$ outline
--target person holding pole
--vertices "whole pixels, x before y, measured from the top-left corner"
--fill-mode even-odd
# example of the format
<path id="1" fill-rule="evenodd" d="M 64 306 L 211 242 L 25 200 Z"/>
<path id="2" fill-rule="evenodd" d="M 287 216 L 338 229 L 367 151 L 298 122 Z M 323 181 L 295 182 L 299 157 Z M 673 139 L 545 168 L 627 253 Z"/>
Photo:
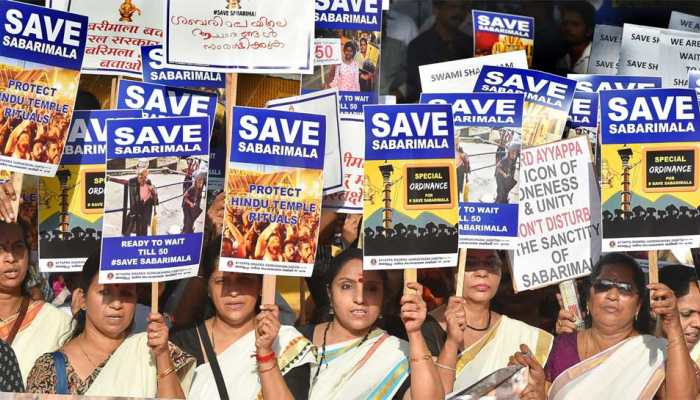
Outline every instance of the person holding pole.
<path id="1" fill-rule="evenodd" d="M 634 259 L 622 253 L 609 253 L 601 258 L 594 267 L 583 293 L 583 302 L 588 309 L 585 330 L 557 336 L 545 369 L 523 349 L 514 355 L 511 362 L 529 367 L 530 381 L 524 392 L 532 399 L 551 399 L 556 400 L 572 398 L 627 399 L 652 399 L 659 394 L 663 397 L 677 399 L 695 399 L 698 393 L 695 371 L 686 346 L 680 321 L 675 294 L 663 283 L 645 284 L 645 275 Z M 649 301 L 651 297 L 651 313 L 660 318 L 662 328 L 667 340 L 649 335 L 650 325 Z M 547 397 L 546 390 L 547 382 L 552 382 Z"/>
<path id="2" fill-rule="evenodd" d="M 270 304 L 260 305 L 260 312 L 256 314 L 262 290 L 262 275 L 227 272 L 223 272 L 218 269 L 221 236 L 210 242 L 205 249 L 199 277 L 207 283 L 209 299 L 214 309 L 214 315 L 193 327 L 173 333 L 173 341 L 197 359 L 197 367 L 188 397 L 198 399 L 256 399 L 261 397 L 267 399 L 305 399 L 308 393 L 309 364 L 313 359 L 312 344 L 293 327 L 280 325 L 278 305 Z"/>
<path id="3" fill-rule="evenodd" d="M 0 222 L 0 339 L 11 346 L 18 360 L 23 382 L 27 379 L 29 372 L 37 358 L 46 352 L 56 350 L 67 338 L 70 332 L 70 317 L 50 304 L 40 301 L 33 301 L 24 289 L 24 284 L 28 276 L 30 247 L 27 242 L 26 232 L 22 224 Z"/>
<path id="4" fill-rule="evenodd" d="M 150 313 L 147 332 L 130 335 L 137 298 L 137 284 L 115 284 L 103 285 L 98 283 L 99 261 L 99 252 L 88 258 L 78 279 L 78 302 L 80 310 L 75 316 L 74 328 L 70 338 L 58 351 L 47 353 L 38 358 L 27 379 L 27 391 L 31 393 L 60 394 L 72 394 L 92 396 L 158 397 L 184 399 L 191 378 L 195 360 L 168 341 L 168 329 L 162 314 Z"/>
<path id="5" fill-rule="evenodd" d="M 311 369 L 311 385 L 309 395 L 310 400 L 333 399 L 443 399 L 444 394 L 435 365 L 421 332 L 421 326 L 428 310 L 419 294 L 407 294 L 402 297 L 400 315 L 408 337 L 408 342 L 388 334 L 376 326 L 380 320 L 387 275 L 382 271 L 363 271 L 363 254 L 361 249 L 349 248 L 334 258 L 325 279 L 330 300 L 331 310 L 330 321 L 305 327 L 302 331 L 306 337 L 312 340 L 317 349 L 316 359 Z M 422 294 L 422 285 L 410 281 L 406 287 Z"/>
<path id="6" fill-rule="evenodd" d="M 437 364 L 445 394 L 463 390 L 495 371 L 508 365 L 509 357 L 523 345 L 532 350 L 533 357 L 543 364 L 547 360 L 553 341 L 553 336 L 544 331 L 491 310 L 491 303 L 497 292 L 500 282 L 502 271 L 507 264 L 506 252 L 470 249 L 467 253 L 463 289 L 460 297 L 451 297 L 446 305 L 440 306 L 434 310 L 425 325 L 424 330 L 427 338 L 439 352 Z"/>

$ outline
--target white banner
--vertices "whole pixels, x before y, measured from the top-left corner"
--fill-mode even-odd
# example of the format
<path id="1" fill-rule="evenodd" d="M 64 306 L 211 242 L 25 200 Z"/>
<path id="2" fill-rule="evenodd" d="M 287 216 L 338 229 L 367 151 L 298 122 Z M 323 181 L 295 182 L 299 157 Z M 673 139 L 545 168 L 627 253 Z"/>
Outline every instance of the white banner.
<path id="1" fill-rule="evenodd" d="M 423 93 L 449 93 L 472 92 L 482 67 L 488 65 L 528 69 L 526 53 L 523 49 L 515 52 L 502 53 L 486 56 L 458 60 L 432 64 L 419 66 L 419 70 L 422 89 Z"/>
<path id="2" fill-rule="evenodd" d="M 561 141 L 522 150 L 520 177 L 519 240 L 513 267 L 513 279 L 516 291 L 535 289 L 589 274 L 600 253 L 601 237 L 600 200 L 586 136 L 580 136 L 573 139 Z"/>
<path id="3" fill-rule="evenodd" d="M 688 72 L 700 69 L 700 34 L 696 33 L 673 30 L 662 30 L 660 33 L 660 57 L 661 63 L 660 74 L 662 78 L 662 86 L 665 88 L 684 88 L 688 87 Z"/>
<path id="4" fill-rule="evenodd" d="M 620 52 L 618 74 L 623 75 L 659 76 L 660 47 L 659 46 L 661 29 L 652 27 L 630 24 L 624 24 L 622 40 Z"/>
<path id="5" fill-rule="evenodd" d="M 341 42 L 340 38 L 315 38 L 314 59 L 314 65 L 316 66 L 337 65 L 341 63 Z"/>
<path id="6" fill-rule="evenodd" d="M 314 2 L 293 0 L 261 1 L 187 0 L 166 0 L 165 40 L 164 44 L 166 63 L 196 69 L 223 72 L 264 73 L 311 73 L 313 68 L 314 26 Z"/>
<path id="7" fill-rule="evenodd" d="M 322 204 L 323 209 L 330 210 L 341 213 L 358 214 L 363 214 L 364 174 L 364 148 L 365 144 L 364 123 L 362 118 L 355 118 L 347 117 L 340 120 L 340 130 L 342 137 L 341 146 L 342 150 L 341 157 L 341 161 L 343 170 L 342 183 L 342 191 L 324 196 Z"/>
<path id="8" fill-rule="evenodd" d="M 596 25 L 595 28 L 588 68 L 587 72 L 590 74 L 617 74 L 618 68 L 618 64 L 621 46 L 622 33 L 623 29 L 617 26 L 603 25 Z"/>
<path id="9" fill-rule="evenodd" d="M 672 11 L 671 16 L 669 22 L 668 28 L 671 29 L 686 31 L 700 33 L 700 17 L 676 11 Z"/>

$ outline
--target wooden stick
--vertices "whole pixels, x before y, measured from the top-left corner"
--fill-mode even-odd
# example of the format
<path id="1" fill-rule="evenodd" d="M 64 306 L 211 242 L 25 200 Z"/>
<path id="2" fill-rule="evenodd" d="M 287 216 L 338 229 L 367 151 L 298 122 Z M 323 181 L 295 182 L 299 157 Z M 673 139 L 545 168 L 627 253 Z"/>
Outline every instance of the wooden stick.
<path id="1" fill-rule="evenodd" d="M 112 77 L 111 82 L 110 92 L 109 109 L 114 109 L 116 108 L 118 89 L 119 82 L 120 78 L 119 76 L 114 76 L 116 77 Z"/>
<path id="2" fill-rule="evenodd" d="M 415 292 L 415 290 L 407 288 L 406 284 L 410 282 L 417 282 L 417 269 L 414 268 L 404 269 L 404 294 L 420 294 Z"/>
<path id="3" fill-rule="evenodd" d="M 275 304 L 276 282 L 276 275 L 263 275 L 262 290 L 262 300 L 261 305 L 270 305 Z"/>
<path id="4" fill-rule="evenodd" d="M 14 222 L 16 222 L 18 217 L 19 211 L 19 205 L 22 194 L 22 189 L 24 174 L 19 173 L 11 173 L 11 177 L 10 179 L 16 196 L 15 200 L 11 202 L 13 215 L 14 215 Z"/>
<path id="5" fill-rule="evenodd" d="M 460 248 L 458 255 L 458 267 L 456 279 L 456 284 L 455 297 L 463 297 L 464 277 L 465 273 L 467 253 L 467 249 Z"/>
<path id="6" fill-rule="evenodd" d="M 159 307 L 159 283 L 157 282 L 153 282 L 151 286 L 151 312 L 154 313 L 158 313 Z"/>
<path id="7" fill-rule="evenodd" d="M 658 272 L 658 253 L 656 250 L 648 251 L 648 265 L 649 283 L 659 283 Z M 657 314 L 656 319 L 655 330 L 654 334 L 658 337 L 662 336 L 661 320 Z M 650 303 L 652 300 L 650 296 L 650 298 Z"/>
<path id="8" fill-rule="evenodd" d="M 300 307 L 299 316 L 299 324 L 303 326 L 306 324 L 306 314 L 307 310 L 306 303 L 306 288 L 305 279 L 306 278 L 302 277 L 298 279 L 300 279 L 299 294 Z"/>

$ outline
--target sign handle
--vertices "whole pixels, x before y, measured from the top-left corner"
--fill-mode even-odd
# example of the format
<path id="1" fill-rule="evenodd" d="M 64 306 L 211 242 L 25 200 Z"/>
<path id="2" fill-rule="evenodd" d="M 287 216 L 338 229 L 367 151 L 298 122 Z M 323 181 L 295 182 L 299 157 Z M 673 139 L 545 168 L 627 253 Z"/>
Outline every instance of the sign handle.
<path id="1" fill-rule="evenodd" d="M 262 286 L 262 305 L 275 304 L 276 280 L 276 275 L 269 275 L 265 274 L 267 275 L 263 275 Z"/>
<path id="2" fill-rule="evenodd" d="M 116 76 L 111 78 L 110 96 L 109 105 L 109 109 L 114 109 L 116 108 L 117 98 L 118 87 L 120 78 L 119 76 Z"/>
<path id="3" fill-rule="evenodd" d="M 585 323 L 583 319 L 583 314 L 581 310 L 578 291 L 575 279 L 570 279 L 559 283 L 559 290 L 564 308 L 573 314 L 576 320 L 575 323 L 578 331 L 585 328 Z"/>
<path id="4" fill-rule="evenodd" d="M 656 250 L 648 251 L 648 265 L 649 283 L 659 283 L 658 270 L 658 253 Z M 658 337 L 662 336 L 661 320 L 657 315 L 654 334 Z M 650 297 L 650 301 L 652 300 Z"/>
<path id="5" fill-rule="evenodd" d="M 151 285 L 151 312 L 154 313 L 158 313 L 159 307 L 159 283 L 154 281 Z"/>
<path id="6" fill-rule="evenodd" d="M 306 317 L 307 308 L 306 303 L 306 285 L 304 277 L 299 277 L 299 299 L 300 303 L 299 320 L 299 324 L 303 326 L 307 324 Z"/>
<path id="7" fill-rule="evenodd" d="M 19 212 L 19 207 L 20 199 L 22 195 L 22 189 L 24 174 L 13 172 L 10 179 L 16 196 L 15 200 L 11 202 L 12 210 L 14 217 L 14 221 L 16 222 L 18 218 Z"/>
<path id="8" fill-rule="evenodd" d="M 414 294 L 423 295 L 420 293 L 418 293 L 414 290 L 406 287 L 406 284 L 410 282 L 417 282 L 417 269 L 414 268 L 404 269 L 404 294 Z"/>
<path id="9" fill-rule="evenodd" d="M 458 266 L 456 280 L 456 284 L 455 297 L 463 297 L 464 277 L 466 265 L 467 249 L 460 248 L 458 251 Z"/>

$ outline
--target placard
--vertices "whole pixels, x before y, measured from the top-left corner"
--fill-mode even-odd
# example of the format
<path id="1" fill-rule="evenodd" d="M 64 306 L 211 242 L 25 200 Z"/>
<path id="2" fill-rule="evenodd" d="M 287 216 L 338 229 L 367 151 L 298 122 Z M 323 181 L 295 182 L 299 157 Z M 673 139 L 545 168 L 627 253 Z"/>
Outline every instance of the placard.
<path id="1" fill-rule="evenodd" d="M 316 38 L 314 42 L 315 46 L 314 57 L 314 66 L 339 65 L 342 61 L 342 53 L 341 38 Z"/>
<path id="2" fill-rule="evenodd" d="M 600 93 L 601 108 L 602 166 L 611 173 L 602 181 L 603 251 L 661 250 L 676 246 L 697 247 L 700 243 L 700 218 L 696 208 L 700 201 L 700 191 L 696 190 L 698 179 L 697 158 L 700 145 L 700 115 L 695 91 L 687 89 L 648 89 L 644 90 L 620 90 L 604 91 Z"/>
<path id="3" fill-rule="evenodd" d="M 194 277 L 198 272 L 203 236 L 207 173 L 205 169 L 200 170 L 188 181 L 187 175 L 176 172 L 185 169 L 194 162 L 200 165 L 209 158 L 209 119 L 205 117 L 165 117 L 151 118 L 111 119 L 107 121 L 107 156 L 105 184 L 105 211 L 103 222 L 99 280 L 100 284 L 134 282 L 155 282 Z"/>
<path id="4" fill-rule="evenodd" d="M 381 50 L 381 21 L 382 15 L 381 0 L 358 0 L 354 1 L 338 0 L 317 0 L 315 4 L 315 20 L 316 40 L 338 40 L 340 44 L 340 59 L 338 63 L 330 65 L 326 62 L 314 66 L 312 75 L 302 77 L 302 94 L 329 88 L 337 88 L 340 96 L 340 112 L 342 116 L 361 116 L 364 105 L 378 103 Z"/>
<path id="5" fill-rule="evenodd" d="M 686 31 L 700 33 L 700 17 L 673 10 L 671 14 L 668 27 L 670 29 Z"/>
<path id="6" fill-rule="evenodd" d="M 485 93 L 439 94 L 422 93 L 420 103 L 437 104 L 450 104 L 452 108 L 454 126 L 457 131 L 457 149 L 455 156 L 457 179 L 457 194 L 459 202 L 459 247 L 471 249 L 515 249 L 517 237 L 519 163 L 524 95 L 515 93 Z"/>
<path id="7" fill-rule="evenodd" d="M 216 116 L 217 94 L 208 92 L 127 80 L 120 80 L 117 95 L 117 108 L 141 110 L 144 117 L 154 118 L 159 117 L 182 116 L 204 116 L 208 118 L 211 126 Z"/>
<path id="8" fill-rule="evenodd" d="M 482 69 L 475 85 L 475 91 L 488 92 L 500 92 L 523 93 L 525 97 L 524 113 L 523 117 L 522 144 L 525 147 L 549 143 L 561 139 L 573 98 L 576 85 L 575 81 L 555 75 L 532 70 L 485 65 Z"/>
<path id="9" fill-rule="evenodd" d="M 606 25 L 596 25 L 592 42 L 589 63 L 587 71 L 590 74 L 616 74 L 618 70 L 623 28 L 622 27 Z"/>
<path id="10" fill-rule="evenodd" d="M 165 37 L 164 44 L 166 64 L 181 66 L 193 69 L 223 72 L 258 73 L 297 73 L 306 74 L 312 72 L 314 51 L 314 4 L 309 1 L 288 0 L 270 1 L 182 0 L 166 0 L 165 5 Z"/>
<path id="11" fill-rule="evenodd" d="M 456 92 L 465 93 L 473 92 L 475 84 L 482 67 L 486 65 L 492 65 L 516 68 L 528 68 L 525 50 L 517 51 L 486 56 L 445 62 L 419 66 L 419 71 L 422 89 L 424 93 L 452 93 Z"/>
<path id="12" fill-rule="evenodd" d="M 38 210 L 39 218 L 39 271 L 44 272 L 72 272 L 81 271 L 86 260 L 91 254 L 99 252 L 102 233 L 102 219 L 104 210 L 105 149 L 107 140 L 106 125 L 107 119 L 125 118 L 139 118 L 142 114 L 136 110 L 98 110 L 94 111 L 75 111 L 69 132 L 61 163 L 55 177 L 41 177 L 39 183 L 40 199 Z"/>
<path id="13" fill-rule="evenodd" d="M 534 48 L 535 19 L 531 17 L 502 13 L 476 10 L 472 11 L 474 46 L 474 56 L 476 57 L 522 50 L 526 51 L 528 66 L 532 66 L 532 59 Z"/>
<path id="14" fill-rule="evenodd" d="M 456 194 L 455 163 L 455 142 L 451 106 L 422 104 L 418 105 L 377 105 L 365 107 L 365 171 L 364 228 L 364 269 L 388 269 L 454 267 L 457 261 L 458 229 L 458 202 Z"/>
<path id="15" fill-rule="evenodd" d="M 343 151 L 341 159 L 343 167 L 343 174 L 342 191 L 324 196 L 323 201 L 323 209 L 331 210 L 338 213 L 359 214 L 363 214 L 364 184 L 365 180 L 364 173 L 364 149 L 365 139 L 363 118 L 355 118 L 345 117 L 340 119 L 340 131 L 346 135 L 342 137 L 348 140 L 342 141 Z"/>
<path id="16" fill-rule="evenodd" d="M 220 269 L 224 271 L 295 276 L 311 276 L 315 260 L 321 211 L 326 123 L 324 115 L 242 107 L 233 107 L 232 142 L 225 187 L 226 199 L 225 222 L 221 252 Z"/>
<path id="17" fill-rule="evenodd" d="M 72 115 L 84 55 L 88 21 L 85 16 L 9 1 L 1 1 L 0 6 L 0 70 L 1 74 L 0 85 L 0 169 L 41 176 L 53 176 L 58 168 Z"/>
<path id="18" fill-rule="evenodd" d="M 513 281 L 516 292 L 543 287 L 590 274 L 592 269 L 600 254 L 600 205 L 596 180 L 593 171 L 591 155 L 588 149 L 587 137 L 578 137 L 571 139 L 552 143 L 523 150 L 521 156 L 520 182 L 521 198 L 519 213 L 519 241 L 513 265 Z"/>
<path id="19" fill-rule="evenodd" d="M 140 46 L 161 44 L 163 33 L 162 28 L 164 11 L 163 2 L 150 0 L 144 1 L 104 0 L 97 1 L 91 0 L 66 0 L 62 1 L 48 0 L 49 6 L 55 8 L 60 8 L 77 14 L 89 16 L 87 43 L 85 61 L 82 71 L 90 74 L 113 75 L 120 75 L 141 78 L 142 66 Z"/>
<path id="20" fill-rule="evenodd" d="M 160 84 L 168 86 L 183 87 L 204 87 L 216 89 L 220 89 L 225 87 L 225 75 L 219 72 L 203 71 L 175 68 L 165 65 L 163 50 L 161 45 L 141 46 L 141 55 L 143 62 L 143 71 L 142 78 L 144 82 Z"/>
<path id="21" fill-rule="evenodd" d="M 338 109 L 338 93 L 336 89 L 329 89 L 304 95 L 268 101 L 266 108 L 306 113 L 311 113 L 325 116 L 326 125 L 324 160 L 324 174 L 323 195 L 331 194 L 342 190 L 343 166 L 341 155 L 347 142 L 354 139 L 348 131 L 348 136 L 344 141 L 340 136 L 340 129 Z"/>
<path id="22" fill-rule="evenodd" d="M 689 77 L 689 88 L 696 89 L 696 92 L 700 87 L 700 71 L 695 70 L 697 71 L 689 71 L 688 75 Z"/>
<path id="23" fill-rule="evenodd" d="M 623 33 L 620 51 L 619 61 L 618 74 L 623 75 L 660 76 L 660 71 L 659 67 L 660 61 L 660 50 L 659 46 L 661 29 L 657 28 L 625 23 L 623 27 Z"/>
<path id="24" fill-rule="evenodd" d="M 673 30 L 662 30 L 660 33 L 660 55 L 661 65 L 660 74 L 663 80 L 663 87 L 688 88 L 688 71 L 700 69 L 700 33 L 684 32 Z"/>

